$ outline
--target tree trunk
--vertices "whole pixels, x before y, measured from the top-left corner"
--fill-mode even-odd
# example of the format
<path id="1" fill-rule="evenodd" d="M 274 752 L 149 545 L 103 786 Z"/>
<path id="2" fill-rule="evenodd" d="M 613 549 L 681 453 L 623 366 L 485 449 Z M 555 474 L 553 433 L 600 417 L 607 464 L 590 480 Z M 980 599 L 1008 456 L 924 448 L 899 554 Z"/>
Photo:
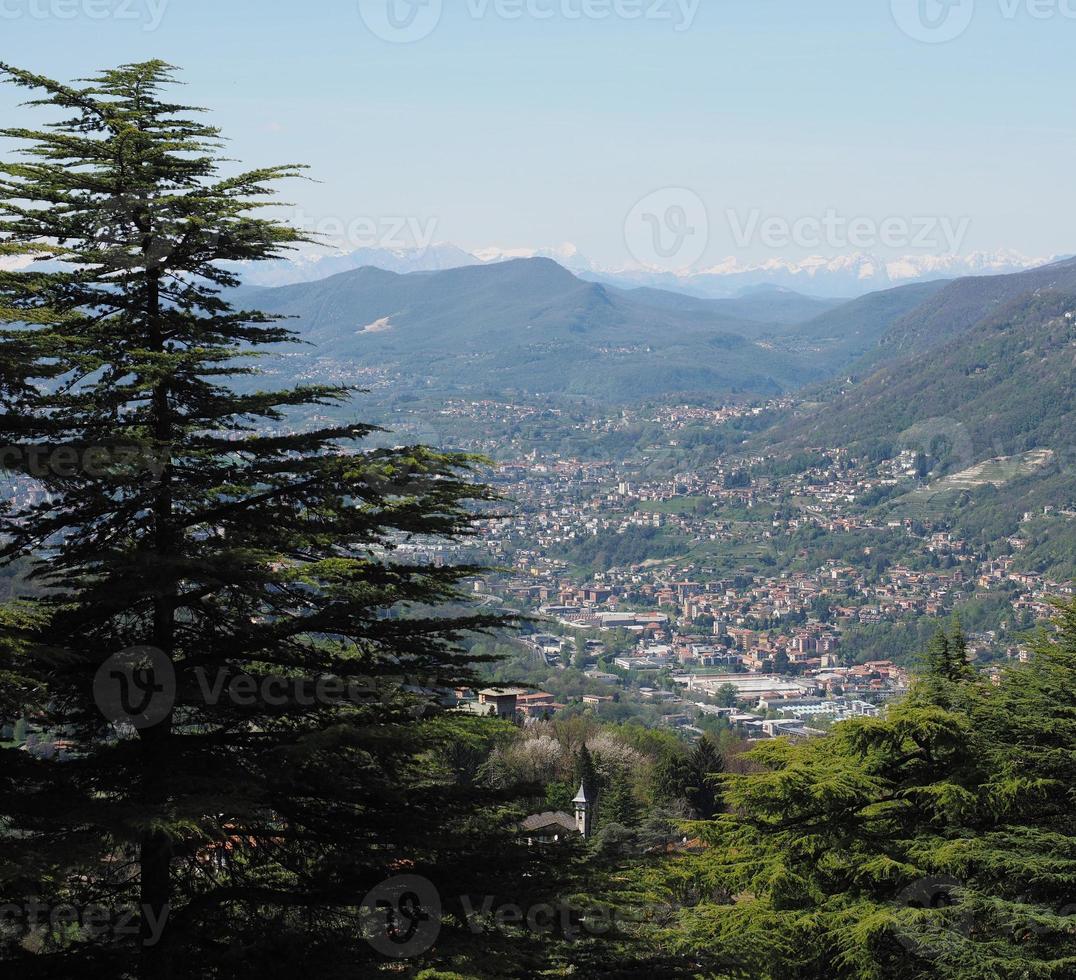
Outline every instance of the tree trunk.
<path id="1" fill-rule="evenodd" d="M 139 980 L 169 980 L 173 976 L 172 959 L 169 954 L 167 941 L 171 896 L 170 870 L 172 855 L 172 843 L 168 834 L 158 831 L 144 833 L 140 847 L 140 949 Z"/>
<path id="2" fill-rule="evenodd" d="M 173 960 L 169 953 L 168 926 L 172 895 L 170 872 L 173 853 L 170 834 L 158 829 L 144 832 L 140 846 L 140 980 L 169 980 L 173 975 Z M 171 733 L 172 713 L 161 722 L 141 732 L 143 753 L 142 781 L 146 811 L 158 816 L 168 797 L 167 746 Z M 161 473 L 154 506 L 154 551 L 163 559 L 172 552 L 174 545 L 172 480 L 171 467 L 167 464 Z M 150 347 L 156 352 L 165 352 L 164 340 L 160 327 L 160 272 L 151 266 L 153 241 L 151 232 L 146 235 L 143 253 L 147 263 L 147 323 Z M 160 594 L 154 597 L 153 644 L 170 658 L 174 657 L 174 595 Z M 172 422 L 168 388 L 161 382 L 153 391 L 153 428 L 158 450 L 172 440 Z"/>

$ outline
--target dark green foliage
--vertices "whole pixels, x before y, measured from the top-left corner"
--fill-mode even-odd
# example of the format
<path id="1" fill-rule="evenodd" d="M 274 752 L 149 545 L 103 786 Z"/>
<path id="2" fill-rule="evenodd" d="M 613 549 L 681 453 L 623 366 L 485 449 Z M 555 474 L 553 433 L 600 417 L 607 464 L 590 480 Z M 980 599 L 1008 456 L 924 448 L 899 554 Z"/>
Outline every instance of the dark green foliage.
<path id="1" fill-rule="evenodd" d="M 631 526 L 624 533 L 608 530 L 555 550 L 555 554 L 573 565 L 591 572 L 626 566 L 653 559 L 670 557 L 684 553 L 690 547 L 687 541 L 675 535 L 669 534 L 659 528 Z"/>
<path id="2" fill-rule="evenodd" d="M 653 791 L 655 799 L 663 804 L 673 804 L 686 798 L 686 789 L 691 781 L 691 774 L 687 754 L 679 745 L 676 750 L 663 752 L 656 763 L 653 775 Z"/>
<path id="3" fill-rule="evenodd" d="M 935 638 L 923 681 L 883 719 L 861 719 L 835 725 L 828 737 L 795 743 L 782 740 L 760 743 L 748 756 L 756 771 L 725 777 L 728 813 L 700 829 L 710 848 L 700 856 L 674 861 L 658 876 L 641 878 L 653 899 L 680 893 L 691 882 L 703 900 L 651 935 L 717 975 L 750 978 L 957 978 L 977 980 L 1069 977 L 1076 971 L 1076 834 L 1072 790 L 1076 742 L 1076 602 L 1059 608 L 1055 630 L 1041 633 L 1030 662 L 1009 668 L 998 686 L 976 679 L 963 665 L 959 625 Z"/>
<path id="4" fill-rule="evenodd" d="M 545 798 L 545 805 L 551 811 L 573 812 L 573 800 L 577 789 L 567 782 L 552 782 L 546 785 Z"/>
<path id="5" fill-rule="evenodd" d="M 705 735 L 688 751 L 666 751 L 659 759 L 654 772 L 654 795 L 662 803 L 684 806 L 693 817 L 700 819 L 712 819 L 722 808 L 721 776 L 725 771 L 725 763 L 721 751 L 710 735 Z"/>
<path id="6" fill-rule="evenodd" d="M 908 666 L 918 665 L 936 630 L 935 624 L 929 620 L 917 620 L 907 623 L 883 623 L 861 625 L 849 629 L 846 638 L 846 648 L 855 651 L 855 660 L 860 663 L 877 660 L 891 660 L 896 663 Z"/>
<path id="7" fill-rule="evenodd" d="M 601 812 L 602 821 L 606 824 L 615 824 L 630 829 L 637 827 L 641 817 L 642 807 L 632 793 L 631 784 L 625 773 L 613 780 L 603 796 Z"/>
<path id="8" fill-rule="evenodd" d="M 601 786 L 599 776 L 589 749 L 584 743 L 580 748 L 576 762 L 576 783 L 584 788 L 585 793 L 592 801 L 596 801 Z"/>
<path id="9" fill-rule="evenodd" d="M 703 736 L 694 747 L 688 759 L 688 780 L 684 788 L 684 796 L 695 816 L 701 819 L 711 819 L 722 809 L 722 794 L 720 779 L 725 770 L 724 760 L 720 751 L 709 736 Z"/>
<path id="10" fill-rule="evenodd" d="M 1069 458 L 1075 411 L 1072 352 L 1076 323 L 1064 316 L 1076 307 L 1076 269 L 1075 265 L 1058 281 L 1072 285 L 1068 291 L 1043 291 L 1016 297 L 998 313 L 990 305 L 982 318 L 945 345 L 886 365 L 841 397 L 776 434 L 812 445 L 864 447 L 883 439 L 950 460 L 953 467 L 964 468 L 981 459 L 1050 447 Z"/>
<path id="11" fill-rule="evenodd" d="M 975 671 L 968 661 L 967 643 L 958 619 L 948 633 L 940 627 L 931 639 L 924 657 L 923 674 L 921 681 L 921 693 L 933 703 L 945 707 L 951 707 L 950 694 L 959 688 L 960 682 L 971 681 L 975 676 Z"/>
<path id="12" fill-rule="evenodd" d="M 44 935 L 31 948 L 5 933 L 0 952 L 13 976 L 294 977 L 301 966 L 324 976 L 368 975 L 384 961 L 364 939 L 357 918 L 365 892 L 402 873 L 424 876 L 445 896 L 487 893 L 493 852 L 497 885 L 524 897 L 538 858 L 516 839 L 507 796 L 469 787 L 467 753 L 445 754 L 447 742 L 489 746 L 488 722 L 439 712 L 437 690 L 475 682 L 461 639 L 500 623 L 491 617 L 438 615 L 474 568 L 416 560 L 400 544 L 475 534 L 474 509 L 492 495 L 470 481 L 471 459 L 420 448 L 362 452 L 363 423 L 293 432 L 293 412 L 343 406 L 349 391 L 310 385 L 270 394 L 255 390 L 250 357 L 293 336 L 272 315 L 230 307 L 223 294 L 237 282 L 220 264 L 274 257 L 300 238 L 294 230 L 258 216 L 279 179 L 299 175 L 296 166 L 219 174 L 218 131 L 162 96 L 173 71 L 160 61 L 117 68 L 74 87 L 0 65 L 4 79 L 33 91 L 40 109 L 60 110 L 60 121 L 43 130 L 3 130 L 23 147 L 21 161 L 0 164 L 0 225 L 5 253 L 35 251 L 52 262 L 0 277 L 0 377 L 5 441 L 127 453 L 39 477 L 50 497 L 3 517 L 3 560 L 41 558 L 32 576 L 40 595 L 0 612 L 0 710 L 10 718 L 25 713 L 43 737 L 68 741 L 67 762 L 0 749 L 0 900 L 140 911 L 142 934 L 94 938 L 69 930 Z M 138 730 L 108 723 L 92 697 L 95 673 L 118 650 L 154 646 L 173 665 L 177 683 L 163 715 Z M 431 958 L 466 953 L 473 938 L 458 918 L 445 924 Z M 488 940 L 483 960 L 509 976 L 525 945 Z M 215 697 L 208 690 L 271 680 L 273 690 Z M 354 682 L 348 692 L 309 696 L 317 681 Z M 156 946 L 142 941 L 167 910 L 167 928 Z"/>

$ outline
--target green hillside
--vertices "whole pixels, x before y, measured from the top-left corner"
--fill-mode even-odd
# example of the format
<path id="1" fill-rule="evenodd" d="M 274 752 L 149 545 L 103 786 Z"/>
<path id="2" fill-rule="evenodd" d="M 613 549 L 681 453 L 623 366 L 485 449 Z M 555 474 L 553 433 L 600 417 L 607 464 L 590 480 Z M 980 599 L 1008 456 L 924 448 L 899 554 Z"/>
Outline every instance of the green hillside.
<path id="1" fill-rule="evenodd" d="M 1076 261 L 1068 260 L 1020 273 L 918 283 L 872 293 L 829 310 L 788 330 L 781 340 L 783 349 L 825 354 L 834 376 L 840 373 L 863 379 L 885 364 L 934 349 L 963 334 L 984 319 L 1001 312 L 1020 299 L 1041 291 L 1076 292 Z"/>
<path id="2" fill-rule="evenodd" d="M 752 324 L 757 324 L 760 331 L 773 332 L 775 325 L 783 327 L 805 323 L 847 304 L 846 300 L 816 298 L 785 289 L 758 289 L 738 298 L 728 299 L 703 298 L 649 287 L 617 291 L 640 303 L 657 308 L 710 314 L 748 321 L 740 326 L 740 332 L 748 335 Z"/>
<path id="3" fill-rule="evenodd" d="M 858 385 L 850 386 L 835 400 L 786 425 L 779 435 L 797 444 L 862 447 L 866 445 L 911 446 L 918 440 L 929 451 L 931 440 L 949 441 L 954 461 L 967 466 L 990 457 L 1009 456 L 1041 448 L 1061 449 L 1073 442 L 1076 419 L 1076 323 L 1070 315 L 1076 308 L 1076 293 L 1042 292 L 1015 302 L 936 350 L 890 362 Z"/>
<path id="4" fill-rule="evenodd" d="M 720 399 L 731 395 L 772 396 L 825 376 L 829 368 L 823 355 L 806 356 L 757 344 L 748 338 L 780 329 L 717 312 L 711 303 L 660 306 L 651 294 L 645 302 L 625 292 L 579 279 L 549 259 L 532 259 L 434 272 L 399 275 L 368 267 L 320 281 L 274 289 L 244 291 L 243 302 L 297 318 L 294 327 L 313 348 L 304 350 L 309 366 L 289 363 L 289 373 L 319 371 L 317 362 L 332 364 L 336 377 L 350 369 L 378 369 L 432 394 L 454 392 L 496 397 L 523 394 L 564 394 L 627 402 L 646 397 L 686 394 Z"/>
<path id="5" fill-rule="evenodd" d="M 880 339 L 879 349 L 867 360 L 876 364 L 936 348 L 965 332 L 984 319 L 1003 311 L 1022 298 L 1038 292 L 1076 292 L 1076 260 L 1068 260 L 1016 274 L 982 277 L 970 277 L 952 281 L 896 322 Z"/>
<path id="6" fill-rule="evenodd" d="M 828 350 L 842 364 L 851 362 L 875 349 L 887 331 L 898 321 L 946 287 L 949 283 L 945 280 L 926 283 L 917 283 L 872 293 L 838 306 L 803 323 L 791 336 L 805 350 L 816 348 Z"/>
<path id="7" fill-rule="evenodd" d="M 1010 552 L 1009 536 L 1018 536 L 1023 543 L 1016 553 L 1017 567 L 1066 577 L 1073 572 L 1076 523 L 1071 514 L 1076 500 L 1076 292 L 1037 291 L 1016 301 L 935 350 L 906 357 L 885 366 L 858 385 L 849 387 L 834 399 L 778 426 L 764 437 L 792 455 L 806 446 L 845 446 L 878 459 L 908 448 L 926 453 L 932 473 L 924 485 L 880 506 L 884 518 L 943 522 L 981 551 Z"/>

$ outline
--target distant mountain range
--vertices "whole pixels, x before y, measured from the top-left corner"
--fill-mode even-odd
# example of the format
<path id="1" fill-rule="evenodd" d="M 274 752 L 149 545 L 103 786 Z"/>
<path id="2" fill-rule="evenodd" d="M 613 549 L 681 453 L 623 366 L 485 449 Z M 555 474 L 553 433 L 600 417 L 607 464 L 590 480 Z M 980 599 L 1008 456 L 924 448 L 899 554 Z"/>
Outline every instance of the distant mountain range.
<path id="1" fill-rule="evenodd" d="M 877 347 L 876 369 L 777 430 L 782 439 L 806 445 L 854 447 L 882 443 L 914 445 L 917 430 L 933 427 L 939 436 L 962 442 L 955 449 L 967 464 L 992 456 L 1023 453 L 1034 449 L 1076 447 L 1076 262 L 1069 261 L 1044 274 L 960 280 L 937 292 L 890 327 Z"/>
<path id="2" fill-rule="evenodd" d="M 832 257 L 813 256 L 797 261 L 776 258 L 760 263 L 744 263 L 732 257 L 710 268 L 675 274 L 636 270 L 609 272 L 590 270 L 580 273 L 619 284 L 632 283 L 714 297 L 734 296 L 759 285 L 783 287 L 814 296 L 853 298 L 901 284 L 986 274 L 1002 274 L 1025 270 L 1044 264 L 1048 260 L 1028 258 L 1008 251 L 993 253 L 975 253 L 965 256 L 912 255 L 888 259 L 865 253 L 857 253 Z"/>
<path id="3" fill-rule="evenodd" d="M 754 286 L 735 298 L 709 298 L 647 285 L 614 284 L 571 273 L 551 258 L 502 258 L 447 270 L 401 274 L 367 267 L 313 282 L 273 289 L 246 289 L 243 298 L 255 306 L 296 317 L 295 325 L 314 348 L 288 364 L 288 380 L 304 377 L 363 383 L 373 376 L 387 424 L 430 416 L 447 397 L 488 397 L 500 400 L 588 400 L 605 410 L 652 399 L 725 402 L 800 392 L 795 406 L 764 431 L 753 434 L 744 449 L 812 460 L 818 450 L 842 447 L 883 460 L 906 448 L 924 453 L 926 477 L 876 488 L 864 500 L 882 520 L 944 520 L 961 536 L 987 548 L 1018 534 L 1043 567 L 1071 568 L 1076 525 L 1055 513 L 1076 503 L 1076 259 L 1015 272 L 908 283 L 847 300 L 806 295 L 779 285 Z M 1024 513 L 1040 515 L 1036 523 L 1025 525 Z"/>
<path id="4" fill-rule="evenodd" d="M 909 312 L 892 319 L 857 365 L 864 373 L 860 381 L 848 381 L 797 410 L 759 438 L 760 442 L 792 455 L 807 448 L 843 447 L 882 458 L 906 448 L 924 453 L 931 475 L 921 488 L 880 505 L 892 517 L 943 517 L 967 536 L 989 542 L 1016 533 L 1024 513 L 1042 514 L 1045 507 L 1069 507 L 1076 499 L 1076 261 L 1070 260 L 1046 268 L 1011 276 L 962 279 L 935 290 Z M 1067 524 L 1039 542 L 1050 560 L 1070 568 L 1076 528 Z M 886 294 L 875 294 L 812 322 L 861 322 L 858 315 L 846 318 L 851 305 L 869 313 Z M 893 314 L 908 297 L 907 289 L 886 296 L 886 309 Z"/>
<path id="5" fill-rule="evenodd" d="M 608 269 L 591 262 L 571 243 L 550 248 L 478 249 L 470 252 L 449 243 L 438 243 L 423 249 L 360 248 L 353 251 L 303 254 L 291 259 L 239 268 L 245 282 L 251 285 L 278 286 L 325 278 L 366 265 L 397 273 L 432 271 L 530 258 L 549 258 L 582 278 L 624 288 L 651 287 L 706 298 L 734 298 L 759 287 L 780 287 L 816 297 L 852 298 L 896 285 L 964 276 L 1011 273 L 1042 265 L 1048 260 L 1030 258 L 1008 251 L 957 256 L 914 255 L 888 259 L 863 253 L 824 258 L 818 255 L 795 261 L 775 258 L 762 263 L 744 263 L 732 258 L 710 268 L 677 274 L 638 269 Z"/>
<path id="6" fill-rule="evenodd" d="M 623 288 L 654 288 L 704 298 L 737 298 L 758 289 L 785 289 L 818 298 L 849 299 L 900 285 L 970 276 L 1008 274 L 1040 267 L 1058 259 L 1029 258 L 1012 251 L 978 252 L 963 256 L 918 254 L 886 258 L 864 252 L 827 257 L 811 256 L 798 260 L 775 258 L 762 262 L 747 263 L 732 257 L 710 267 L 675 273 L 636 268 L 611 269 L 591 261 L 572 243 L 546 248 L 481 248 L 470 251 L 443 241 L 422 248 L 396 247 L 363 247 L 347 251 L 306 247 L 288 258 L 269 262 L 231 265 L 247 285 L 273 287 L 315 281 L 367 266 L 401 274 L 450 269 L 534 258 L 549 258 L 581 278 Z M 0 256 L 0 269 L 24 268 L 31 260 L 21 256 Z"/>
<path id="7" fill-rule="evenodd" d="M 747 332 L 755 332 L 761 324 L 763 334 L 773 333 L 773 325 L 793 325 L 811 321 L 847 304 L 845 300 L 809 297 L 781 287 L 758 287 L 736 298 L 722 299 L 710 299 L 649 287 L 638 287 L 627 289 L 610 287 L 640 303 L 662 309 L 720 314 L 752 322 L 743 326 Z"/>
<path id="8" fill-rule="evenodd" d="M 759 288 L 735 299 L 709 299 L 646 287 L 626 289 L 582 279 L 549 258 L 535 258 L 402 274 L 367 266 L 320 280 L 271 289 L 247 287 L 240 293 L 244 303 L 295 318 L 295 327 L 312 347 L 293 353 L 304 360 L 301 370 L 348 380 L 351 374 L 377 372 L 428 394 L 464 393 L 492 397 L 566 395 L 626 403 L 645 398 L 758 398 L 787 393 L 813 383 L 839 385 L 840 378 L 865 378 L 884 365 L 940 347 L 1002 310 L 1045 292 L 1076 291 L 1076 259 L 1013 275 L 911 284 L 847 301 L 810 297 L 780 288 Z"/>
<path id="9" fill-rule="evenodd" d="M 767 290 L 736 300 L 700 300 L 653 290 L 623 290 L 580 279 L 550 259 L 522 259 L 442 271 L 402 274 L 366 266 L 322 280 L 272 289 L 246 288 L 238 297 L 244 304 L 295 318 L 294 328 L 314 347 L 293 352 L 303 362 L 289 365 L 289 371 L 358 381 L 358 372 L 378 371 L 400 380 L 398 390 L 433 395 L 450 393 L 502 398 L 523 395 L 560 395 L 626 402 L 681 393 L 709 398 L 773 396 L 826 375 L 826 357 L 788 352 L 765 340 L 830 307 L 830 303 Z"/>
<path id="10" fill-rule="evenodd" d="M 480 264 L 475 257 L 451 244 L 439 243 L 424 249 L 359 248 L 348 252 L 303 252 L 292 258 L 266 262 L 233 264 L 232 268 L 239 273 L 247 285 L 267 287 L 274 287 L 321 280 L 338 274 L 367 266 L 398 273 L 442 270 Z"/>

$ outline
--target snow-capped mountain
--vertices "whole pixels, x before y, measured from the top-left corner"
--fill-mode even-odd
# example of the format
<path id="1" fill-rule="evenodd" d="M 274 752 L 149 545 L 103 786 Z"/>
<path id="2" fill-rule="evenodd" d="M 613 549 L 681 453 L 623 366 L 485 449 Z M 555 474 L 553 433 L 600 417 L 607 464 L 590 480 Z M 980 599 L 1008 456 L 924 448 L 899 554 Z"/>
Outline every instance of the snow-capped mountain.
<path id="1" fill-rule="evenodd" d="M 233 265 L 247 285 L 272 287 L 324 279 L 336 274 L 367 266 L 401 274 L 435 271 L 528 258 L 550 258 L 581 278 L 625 288 L 654 287 L 706 298 L 734 298 L 760 287 L 783 288 L 813 297 L 854 298 L 867 293 L 914 282 L 977 275 L 998 275 L 1022 271 L 1055 261 L 1063 256 L 1031 258 L 1009 250 L 953 255 L 917 254 L 886 258 L 868 253 L 853 253 L 829 257 L 811 256 L 797 260 L 775 258 L 753 264 L 732 256 L 714 265 L 676 273 L 633 267 L 610 269 L 594 263 L 572 243 L 540 248 L 487 247 L 470 251 L 443 241 L 424 248 L 361 248 L 353 250 L 309 250 L 279 261 Z M 24 268 L 31 261 L 25 256 L 0 257 L 0 270 Z"/>
<path id="2" fill-rule="evenodd" d="M 1017 272 L 1045 264 L 1059 257 L 1030 258 L 1008 250 L 990 253 L 980 252 L 965 255 L 914 255 L 886 258 L 866 253 L 856 253 L 832 257 L 812 256 L 796 261 L 776 258 L 759 263 L 746 263 L 731 257 L 713 266 L 674 274 L 642 269 L 626 269 L 599 274 L 602 280 L 616 284 L 665 288 L 713 298 L 734 297 L 759 286 L 775 286 L 794 290 L 807 295 L 853 298 L 866 293 L 919 281 L 954 278 L 973 275 L 993 275 Z"/>
<path id="3" fill-rule="evenodd" d="M 306 256 L 252 267 L 243 276 L 251 285 L 281 285 L 318 279 L 366 265 L 398 273 L 431 271 L 524 258 L 550 258 L 582 278 L 628 288 L 649 286 L 710 298 L 731 298 L 759 287 L 785 288 L 816 297 L 851 298 L 890 287 L 925 280 L 1012 273 L 1042 265 L 1059 257 L 1031 258 L 1012 251 L 978 252 L 963 256 L 918 254 L 886 258 L 867 253 L 854 253 L 832 257 L 812 256 L 798 260 L 778 258 L 750 264 L 732 256 L 714 265 L 680 273 L 663 272 L 637 267 L 609 269 L 592 262 L 571 242 L 551 247 L 489 247 L 468 251 L 446 242 L 423 249 L 359 249 L 353 252 Z"/>

